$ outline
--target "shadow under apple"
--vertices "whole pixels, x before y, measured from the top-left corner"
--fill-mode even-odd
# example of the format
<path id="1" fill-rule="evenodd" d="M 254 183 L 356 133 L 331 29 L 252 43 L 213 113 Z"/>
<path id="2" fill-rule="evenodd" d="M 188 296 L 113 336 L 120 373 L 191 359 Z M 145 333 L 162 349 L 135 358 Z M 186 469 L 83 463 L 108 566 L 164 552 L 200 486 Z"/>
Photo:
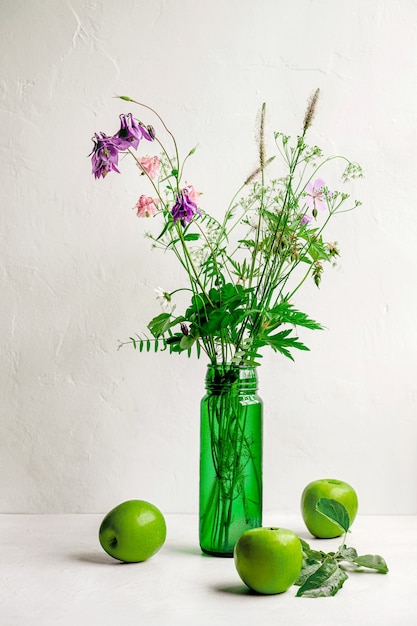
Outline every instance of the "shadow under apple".
<path id="1" fill-rule="evenodd" d="M 72 559 L 77 561 L 101 565 L 137 565 L 141 563 L 128 563 L 115 559 L 111 557 L 105 553 L 95 552 L 85 552 L 77 554 L 70 555 Z"/>

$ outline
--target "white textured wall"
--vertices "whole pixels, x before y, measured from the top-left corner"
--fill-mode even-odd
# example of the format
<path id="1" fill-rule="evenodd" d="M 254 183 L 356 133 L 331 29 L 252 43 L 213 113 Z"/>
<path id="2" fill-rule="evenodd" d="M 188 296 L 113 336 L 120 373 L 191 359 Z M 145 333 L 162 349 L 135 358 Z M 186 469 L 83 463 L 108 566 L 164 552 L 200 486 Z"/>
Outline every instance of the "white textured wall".
<path id="1" fill-rule="evenodd" d="M 337 269 L 326 271 L 320 291 L 309 286 L 297 304 L 328 327 L 328 331 L 307 334 L 311 352 L 298 355 L 295 363 L 266 353 L 260 373 L 260 392 L 265 402 L 265 508 L 296 512 L 301 490 L 312 479 L 329 475 L 350 481 L 359 493 L 362 513 L 417 513 L 416 323 L 417 3 L 412 0 L 296 0 L 123 0 L 0 0 L 1 295 L 0 512 L 101 512 L 130 497 L 147 498 L 167 512 L 197 511 L 199 403 L 206 363 L 164 354 L 142 356 L 127 348 L 117 352 L 117 340 L 142 330 L 159 309 L 152 290 L 157 286 L 175 289 L 181 276 L 172 259 L 151 250 L 142 235 L 149 225 L 137 219 L 131 209 L 144 188 L 131 169 L 96 182 L 90 174 L 90 138 L 95 131 L 116 132 L 119 114 L 131 108 L 111 96 L 124 93 L 156 106 L 176 133 L 183 153 L 197 143 L 201 146 L 190 164 L 188 178 L 203 193 L 203 207 L 220 215 L 233 192 L 255 164 L 254 121 L 263 100 L 269 105 L 269 130 L 298 133 L 309 94 L 320 86 L 320 106 L 310 138 L 328 151 L 342 153 L 362 163 L 367 178 L 352 185 L 352 193 L 363 200 L 363 208 L 335 221 L 332 232 L 343 253 Z"/>

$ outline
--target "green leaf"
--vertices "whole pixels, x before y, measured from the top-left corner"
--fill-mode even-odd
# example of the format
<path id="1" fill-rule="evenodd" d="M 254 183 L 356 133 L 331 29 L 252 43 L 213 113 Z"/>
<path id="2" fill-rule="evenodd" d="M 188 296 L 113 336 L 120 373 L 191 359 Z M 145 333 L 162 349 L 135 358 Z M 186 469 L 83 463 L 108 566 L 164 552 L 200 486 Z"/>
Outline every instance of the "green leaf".
<path id="1" fill-rule="evenodd" d="M 311 549 L 308 543 L 306 542 L 302 539 L 300 539 L 301 544 L 302 546 L 302 550 L 305 557 L 312 560 L 321 561 L 325 558 L 326 554 L 324 552 Z"/>
<path id="2" fill-rule="evenodd" d="M 208 293 L 209 298 L 212 303 L 217 304 L 220 302 L 221 298 L 221 294 L 219 290 L 215 288 L 213 288 L 209 290 L 209 295 Z"/>
<path id="3" fill-rule="evenodd" d="M 188 234 L 184 235 L 184 240 L 187 241 L 194 241 L 199 239 L 200 237 L 201 236 L 197 233 L 186 233 Z"/>
<path id="4" fill-rule="evenodd" d="M 182 338 L 182 333 L 176 333 L 176 334 L 171 336 L 166 339 L 166 344 L 168 345 L 172 345 L 177 343 L 179 344 Z"/>
<path id="5" fill-rule="evenodd" d="M 180 347 L 182 350 L 186 350 L 190 349 L 195 342 L 195 338 L 189 335 L 183 335 L 180 342 Z"/>
<path id="6" fill-rule="evenodd" d="M 309 317 L 304 313 L 296 309 L 289 303 L 285 299 L 281 303 L 271 309 L 268 313 L 272 320 L 276 319 L 280 323 L 287 323 L 296 326 L 301 326 L 313 330 L 321 330 L 324 328 L 319 323 Z"/>
<path id="7" fill-rule="evenodd" d="M 249 350 L 242 349 L 242 350 L 237 351 L 235 355 L 232 359 L 232 363 L 241 366 L 252 367 L 256 367 L 260 366 L 258 359 L 262 358 L 261 354 L 257 353 L 255 349 Z"/>
<path id="8" fill-rule="evenodd" d="M 312 598 L 334 596 L 348 578 L 347 574 L 340 568 L 336 560 L 332 557 L 327 557 L 319 568 L 315 570 L 299 589 L 296 595 L 299 597 L 303 596 Z"/>
<path id="9" fill-rule="evenodd" d="M 170 313 L 162 313 L 152 319 L 148 324 L 148 328 L 152 334 L 156 337 L 162 334 L 167 330 L 170 319 Z"/>
<path id="10" fill-rule="evenodd" d="M 302 586 L 312 574 L 314 574 L 321 566 L 321 561 L 313 559 L 305 558 L 304 557 L 301 571 L 299 576 L 297 580 L 294 584 L 298 586 Z"/>
<path id="11" fill-rule="evenodd" d="M 264 335 L 260 337 L 260 343 L 271 346 L 272 349 L 279 352 L 294 361 L 294 359 L 289 350 L 289 348 L 293 348 L 303 350 L 309 350 L 309 348 L 299 341 L 298 337 L 294 336 L 290 337 L 288 335 L 292 332 L 289 328 L 288 330 L 281 331 L 273 335 Z"/>
<path id="12" fill-rule="evenodd" d="M 350 562 L 354 562 L 354 561 L 358 556 L 358 554 L 355 548 L 351 547 L 347 547 L 345 544 L 338 549 L 338 553 L 339 560 L 345 560 Z"/>
<path id="13" fill-rule="evenodd" d="M 298 579 L 294 584 L 298 586 L 302 586 L 311 575 L 318 570 L 323 562 L 327 555 L 323 552 L 312 550 L 307 542 L 300 538 L 300 541 L 302 546 L 303 558 L 303 562 L 301 571 Z"/>
<path id="14" fill-rule="evenodd" d="M 381 556 L 377 555 L 363 555 L 356 558 L 351 561 L 362 567 L 373 569 L 379 572 L 385 574 L 389 572 L 388 567 L 385 561 Z"/>
<path id="15" fill-rule="evenodd" d="M 313 261 L 323 260 L 328 261 L 330 260 L 330 256 L 325 246 L 322 241 L 316 240 L 316 242 L 310 240 L 310 245 L 308 251 L 308 253 Z"/>
<path id="16" fill-rule="evenodd" d="M 251 248 L 255 247 L 255 241 L 253 240 L 245 239 L 241 239 L 243 240 L 238 240 L 238 243 L 244 245 L 249 248 Z"/>
<path id="17" fill-rule="evenodd" d="M 346 532 L 349 530 L 350 524 L 350 520 L 349 515 L 344 505 L 340 503 L 335 500 L 326 498 L 321 498 L 317 503 L 316 507 L 315 507 L 317 511 L 325 516 L 329 519 L 334 522 Z"/>
<path id="18" fill-rule="evenodd" d="M 166 232 L 172 225 L 170 222 L 166 222 L 166 223 L 163 228 L 161 232 L 157 238 L 156 237 L 156 241 L 160 240 L 164 235 Z"/>
<path id="19" fill-rule="evenodd" d="M 162 350 L 162 351 L 166 350 L 167 344 L 166 339 L 159 340 L 154 338 L 148 339 L 150 338 L 142 338 L 138 336 L 138 338 L 129 337 L 135 349 L 139 349 L 139 352 L 143 352 L 144 349 L 149 353 L 153 345 L 155 352 Z"/>
<path id="20" fill-rule="evenodd" d="M 167 313 L 161 313 L 149 322 L 148 327 L 153 336 L 157 338 L 165 333 L 171 328 L 176 325 L 182 322 L 185 318 L 181 316 L 175 318 L 171 318 L 171 314 Z"/>

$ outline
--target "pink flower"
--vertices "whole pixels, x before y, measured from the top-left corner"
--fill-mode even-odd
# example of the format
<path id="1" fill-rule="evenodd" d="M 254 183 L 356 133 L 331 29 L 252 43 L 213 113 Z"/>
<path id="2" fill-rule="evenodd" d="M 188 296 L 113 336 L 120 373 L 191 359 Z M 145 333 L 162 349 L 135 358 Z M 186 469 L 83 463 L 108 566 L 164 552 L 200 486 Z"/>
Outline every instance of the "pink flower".
<path id="1" fill-rule="evenodd" d="M 139 160 L 140 166 L 148 175 L 152 180 L 159 175 L 160 164 L 160 160 L 158 156 L 151 157 L 145 156 Z"/>
<path id="2" fill-rule="evenodd" d="M 154 199 L 145 195 L 141 195 L 139 199 L 134 208 L 136 209 L 138 217 L 149 217 L 155 215 L 157 212 L 157 208 L 156 204 L 160 201 L 158 199 Z"/>
<path id="3" fill-rule="evenodd" d="M 306 188 L 306 196 L 305 201 L 308 207 L 313 209 L 313 217 L 315 210 L 320 209 L 325 210 L 327 207 L 326 197 L 324 191 L 325 186 L 325 182 L 320 179 L 316 179 L 314 183 L 309 183 Z"/>
<path id="4" fill-rule="evenodd" d="M 189 185 L 184 188 L 184 190 L 187 193 L 188 197 L 194 204 L 198 205 L 199 199 L 201 193 L 196 191 L 192 185 Z"/>

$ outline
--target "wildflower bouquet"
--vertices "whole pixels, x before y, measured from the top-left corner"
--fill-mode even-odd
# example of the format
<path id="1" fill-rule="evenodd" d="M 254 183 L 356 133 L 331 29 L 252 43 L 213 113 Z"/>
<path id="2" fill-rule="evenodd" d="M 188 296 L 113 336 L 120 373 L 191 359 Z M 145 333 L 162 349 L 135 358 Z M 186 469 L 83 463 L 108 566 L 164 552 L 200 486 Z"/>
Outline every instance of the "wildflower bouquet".
<path id="1" fill-rule="evenodd" d="M 342 180 L 363 176 L 360 166 L 343 157 L 324 157 L 320 148 L 306 144 L 306 134 L 312 122 L 319 93 L 317 89 L 308 104 L 301 133 L 295 140 L 280 132 L 274 134 L 275 144 L 285 170 L 275 171 L 275 156 L 268 157 L 265 148 L 265 104 L 261 109 L 258 137 L 258 165 L 237 191 L 225 211 L 223 219 L 219 220 L 204 210 L 200 203 L 200 194 L 193 185 L 184 182 L 186 161 L 195 153 L 195 147 L 182 159 L 176 139 L 159 114 L 150 107 L 125 96 L 120 98 L 150 113 L 158 124 L 158 130 L 130 114 L 122 114 L 120 130 L 114 135 L 95 134 L 92 154 L 92 170 L 96 178 L 104 177 L 111 171 L 118 171 L 119 154 L 127 155 L 135 160 L 139 172 L 147 181 L 148 191 L 141 194 L 135 207 L 139 218 L 156 218 L 160 225 L 157 233 L 150 236 L 154 246 L 172 252 L 184 270 L 185 285 L 158 293 L 165 309 L 148 323 L 148 334 L 131 337 L 127 342 L 140 350 L 168 349 L 170 353 L 206 354 L 211 364 L 258 365 L 262 348 L 267 346 L 293 360 L 292 351 L 308 349 L 295 334 L 294 328 L 321 329 L 321 325 L 294 306 L 294 296 L 310 275 L 318 287 L 321 280 L 325 262 L 333 265 L 339 253 L 337 244 L 323 240 L 324 230 L 332 217 L 361 204 L 354 200 L 345 208 L 350 195 L 329 188 L 321 177 L 323 165 L 336 158 L 345 163 Z M 181 290 L 189 291 L 188 307 L 180 313 L 176 313 L 175 296 Z M 158 154 L 139 156 L 139 144 L 157 148 Z"/>

